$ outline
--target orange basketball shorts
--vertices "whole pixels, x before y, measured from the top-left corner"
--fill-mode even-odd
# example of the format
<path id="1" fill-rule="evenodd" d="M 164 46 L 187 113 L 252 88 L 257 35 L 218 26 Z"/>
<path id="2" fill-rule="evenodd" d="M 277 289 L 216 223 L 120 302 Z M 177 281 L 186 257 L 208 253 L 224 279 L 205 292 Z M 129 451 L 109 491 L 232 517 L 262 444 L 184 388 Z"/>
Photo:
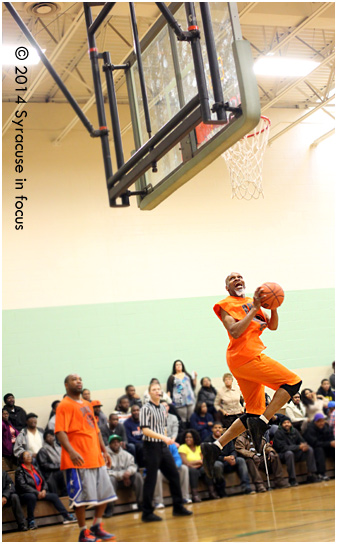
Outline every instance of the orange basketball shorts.
<path id="1" fill-rule="evenodd" d="M 246 404 L 246 412 L 248 413 L 261 415 L 265 410 L 266 406 L 265 399 L 265 386 L 275 390 L 279 389 L 282 384 L 294 385 L 300 382 L 301 378 L 278 362 L 269 357 L 264 354 L 260 354 L 250 361 L 242 365 L 237 368 L 229 367 L 233 375 L 236 379 L 240 388 Z"/>

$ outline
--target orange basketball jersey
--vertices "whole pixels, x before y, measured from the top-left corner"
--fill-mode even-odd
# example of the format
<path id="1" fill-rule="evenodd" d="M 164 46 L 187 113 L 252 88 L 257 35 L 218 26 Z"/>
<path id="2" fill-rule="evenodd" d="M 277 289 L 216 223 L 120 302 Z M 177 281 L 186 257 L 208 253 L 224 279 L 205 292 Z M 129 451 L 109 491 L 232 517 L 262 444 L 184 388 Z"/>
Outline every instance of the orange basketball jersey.
<path id="1" fill-rule="evenodd" d="M 98 435 L 100 431 L 96 422 L 93 409 L 90 403 L 84 400 L 80 403 L 66 396 L 58 406 L 56 415 L 55 432 L 63 431 L 67 433 L 69 441 L 74 450 L 81 454 L 84 460 L 83 466 L 76 467 L 71 460 L 67 451 L 62 446 L 61 455 L 61 471 L 70 468 L 96 468 L 104 466 L 105 462 L 102 455 Z"/>
<path id="2" fill-rule="evenodd" d="M 236 339 L 232 337 L 228 331 L 230 342 L 227 349 L 227 363 L 230 368 L 236 368 L 246 363 L 251 360 L 263 350 L 266 348 L 259 337 L 267 326 L 266 318 L 261 308 L 253 319 L 248 327 L 242 335 Z M 237 297 L 229 296 L 216 304 L 213 309 L 221 321 L 221 308 L 236 320 L 241 320 L 246 316 L 252 307 L 253 303 L 253 299 L 249 297 Z"/>

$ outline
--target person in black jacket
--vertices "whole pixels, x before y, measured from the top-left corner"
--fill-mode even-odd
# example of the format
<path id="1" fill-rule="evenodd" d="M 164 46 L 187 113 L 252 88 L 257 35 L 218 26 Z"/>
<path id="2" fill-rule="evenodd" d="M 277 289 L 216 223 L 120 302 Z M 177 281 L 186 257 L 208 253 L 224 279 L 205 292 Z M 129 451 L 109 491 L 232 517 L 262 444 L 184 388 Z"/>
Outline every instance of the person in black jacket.
<path id="1" fill-rule="evenodd" d="M 218 494 L 222 497 L 225 496 L 225 480 L 224 473 L 237 472 L 239 477 L 245 494 L 254 494 L 255 492 L 251 488 L 247 465 L 244 459 L 240 457 L 238 457 L 235 448 L 234 441 L 231 441 L 223 447 L 219 456 L 214 465 L 214 477 Z M 212 434 L 206 441 L 214 443 L 222 434 L 224 430 L 220 423 L 215 423 L 212 428 Z"/>
<path id="2" fill-rule="evenodd" d="M 24 409 L 20 407 L 15 405 L 15 396 L 11 393 L 7 393 L 3 398 L 5 404 L 4 408 L 5 407 L 9 413 L 9 420 L 12 425 L 16 429 L 20 432 L 26 425 L 26 413 Z"/>
<path id="3" fill-rule="evenodd" d="M 61 454 L 61 447 L 56 442 L 54 432 L 51 430 L 46 430 L 43 435 L 44 441 L 43 447 L 38 451 L 37 458 L 38 465 L 41 470 L 43 476 L 46 480 L 48 487 L 50 491 L 59 495 L 60 496 L 68 496 L 63 471 L 60 470 Z"/>
<path id="4" fill-rule="evenodd" d="M 198 393 L 197 399 L 197 403 L 206 402 L 207 410 L 215 419 L 216 411 L 214 407 L 214 403 L 217 392 L 217 390 L 212 386 L 210 377 L 204 377 L 200 380 L 201 387 Z"/>
<path id="5" fill-rule="evenodd" d="M 17 494 L 12 480 L 7 472 L 3 470 L 2 473 L 2 508 L 6 508 L 11 507 L 20 531 L 27 531 L 26 523 L 23 511 L 20 502 L 19 498 Z"/>
<path id="6" fill-rule="evenodd" d="M 334 458 L 335 456 L 335 441 L 332 429 L 328 424 L 325 417 L 322 413 L 318 413 L 314 416 L 314 420 L 310 422 L 304 434 L 304 437 L 313 448 L 317 466 L 318 476 L 319 480 L 329 480 L 329 477 L 325 475 L 326 470 L 325 459 L 326 461 L 326 456 Z"/>
<path id="7" fill-rule="evenodd" d="M 332 390 L 329 379 L 323 379 L 319 388 L 316 393 L 317 395 L 321 395 L 325 398 L 330 401 L 334 401 L 335 399 L 335 392 Z"/>
<path id="8" fill-rule="evenodd" d="M 317 481 L 316 472 L 317 471 L 313 448 L 307 444 L 298 430 L 294 428 L 289 417 L 285 416 L 274 436 L 273 441 L 273 446 L 278 453 L 281 461 L 286 464 L 289 477 L 289 482 L 291 486 L 297 486 L 298 484 L 296 479 L 295 462 L 305 460 L 307 464 L 308 473 L 307 482 L 313 482 Z"/>
<path id="9" fill-rule="evenodd" d="M 51 502 L 59 513 L 63 516 L 63 523 L 69 523 L 77 521 L 72 514 L 69 514 L 56 494 L 48 492 L 48 487 L 46 482 L 38 468 L 32 464 L 32 456 L 28 451 L 24 451 L 20 458 L 20 465 L 15 473 L 15 487 L 23 503 L 27 504 L 27 514 L 28 530 L 37 529 L 37 525 L 35 524 L 34 513 L 37 500 L 42 500 Z"/>

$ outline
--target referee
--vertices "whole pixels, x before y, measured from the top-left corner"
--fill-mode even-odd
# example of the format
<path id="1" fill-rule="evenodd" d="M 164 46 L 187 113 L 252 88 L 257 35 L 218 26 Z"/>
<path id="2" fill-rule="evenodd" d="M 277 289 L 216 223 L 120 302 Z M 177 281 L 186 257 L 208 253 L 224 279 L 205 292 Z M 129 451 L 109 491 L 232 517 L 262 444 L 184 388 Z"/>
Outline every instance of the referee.
<path id="1" fill-rule="evenodd" d="M 143 491 L 143 508 L 142 521 L 147 522 L 158 521 L 162 521 L 162 518 L 154 514 L 154 510 L 152 503 L 157 477 L 157 472 L 159 469 L 168 480 L 173 501 L 173 515 L 178 516 L 192 515 L 192 512 L 184 508 L 179 476 L 174 460 L 168 446 L 175 442 L 165 435 L 165 431 L 167 416 L 165 408 L 160 404 L 161 392 L 160 384 L 154 383 L 149 386 L 150 401 L 145 404 L 141 409 L 140 414 L 140 426 L 143 432 L 143 439 L 144 443 L 143 450 L 144 465 L 146 470 L 146 474 Z"/>

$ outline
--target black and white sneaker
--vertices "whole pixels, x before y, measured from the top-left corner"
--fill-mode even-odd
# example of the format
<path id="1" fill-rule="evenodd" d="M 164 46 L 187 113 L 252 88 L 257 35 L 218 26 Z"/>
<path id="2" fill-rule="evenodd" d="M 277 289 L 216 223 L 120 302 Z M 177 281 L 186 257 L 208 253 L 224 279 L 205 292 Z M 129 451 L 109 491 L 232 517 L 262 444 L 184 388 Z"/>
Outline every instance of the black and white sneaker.
<path id="1" fill-rule="evenodd" d="M 257 452 L 261 454 L 263 449 L 262 444 L 262 439 L 265 433 L 269 427 L 263 420 L 258 417 L 251 417 L 247 419 L 247 424 L 254 447 Z"/>
<path id="2" fill-rule="evenodd" d="M 329 481 L 330 479 L 327 475 L 323 474 L 318 474 L 318 480 L 321 481 Z"/>
<path id="3" fill-rule="evenodd" d="M 201 443 L 201 449 L 203 457 L 203 464 L 205 471 L 207 477 L 213 479 L 214 475 L 214 464 L 216 460 L 217 460 L 219 456 L 221 451 L 219 447 L 212 443 Z"/>

